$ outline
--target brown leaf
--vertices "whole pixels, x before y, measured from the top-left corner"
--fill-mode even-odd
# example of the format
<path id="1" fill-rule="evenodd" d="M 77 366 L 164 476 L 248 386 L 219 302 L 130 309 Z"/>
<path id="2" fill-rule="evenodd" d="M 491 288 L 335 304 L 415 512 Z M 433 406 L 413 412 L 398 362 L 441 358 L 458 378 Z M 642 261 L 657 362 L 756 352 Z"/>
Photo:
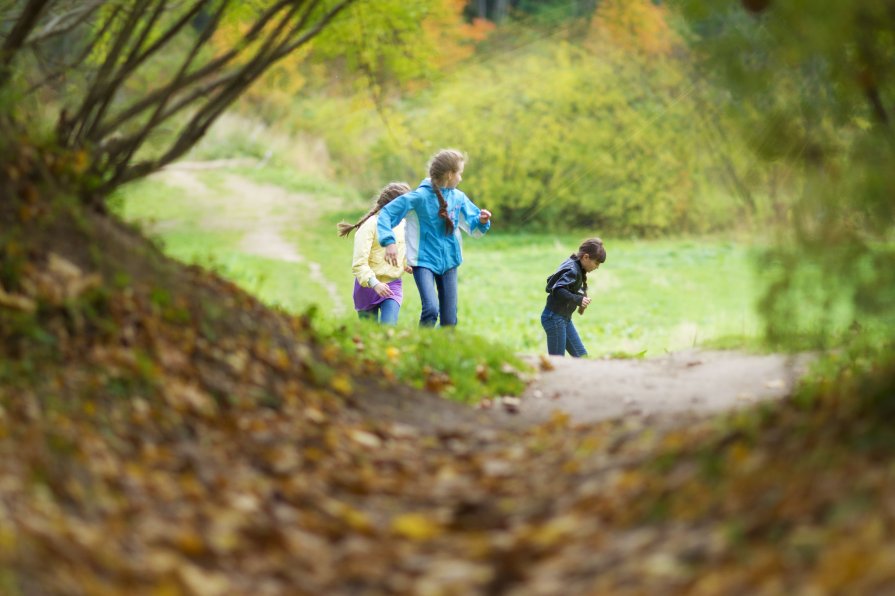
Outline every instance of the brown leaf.
<path id="1" fill-rule="evenodd" d="M 4 307 L 27 312 L 34 312 L 36 309 L 36 302 L 28 297 L 16 294 L 8 294 L 0 285 L 0 307 Z"/>

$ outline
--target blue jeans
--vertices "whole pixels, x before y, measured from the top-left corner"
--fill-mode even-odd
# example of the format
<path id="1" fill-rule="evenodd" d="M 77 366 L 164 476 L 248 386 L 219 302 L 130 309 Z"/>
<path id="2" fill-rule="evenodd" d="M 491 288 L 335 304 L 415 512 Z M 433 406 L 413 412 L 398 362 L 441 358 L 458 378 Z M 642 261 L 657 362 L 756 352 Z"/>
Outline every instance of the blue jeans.
<path id="1" fill-rule="evenodd" d="M 573 357 L 580 357 L 587 356 L 587 352 L 571 320 L 564 318 L 550 310 L 545 308 L 541 316 L 541 323 L 547 335 L 547 346 L 549 355 L 563 356 L 566 350 Z"/>
<path id="2" fill-rule="evenodd" d="M 457 322 L 458 289 L 457 280 L 457 267 L 452 268 L 439 275 L 429 269 L 421 267 L 413 267 L 413 276 L 419 292 L 421 304 L 420 326 L 433 327 L 440 318 L 441 327 L 456 326 Z"/>
<path id="3" fill-rule="evenodd" d="M 369 319 L 374 321 L 378 320 L 382 324 L 393 325 L 397 324 L 400 308 L 400 304 L 396 301 L 391 299 L 387 299 L 368 310 L 358 311 L 358 314 L 361 319 Z"/>

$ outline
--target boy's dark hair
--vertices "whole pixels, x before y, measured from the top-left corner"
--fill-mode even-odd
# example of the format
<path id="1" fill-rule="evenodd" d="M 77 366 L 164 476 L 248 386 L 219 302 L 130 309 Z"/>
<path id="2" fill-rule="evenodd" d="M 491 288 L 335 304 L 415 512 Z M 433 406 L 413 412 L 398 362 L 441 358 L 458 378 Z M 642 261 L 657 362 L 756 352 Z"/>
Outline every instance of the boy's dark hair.
<path id="1" fill-rule="evenodd" d="M 595 237 L 584 240 L 580 246 L 576 255 L 579 258 L 585 254 L 586 254 L 593 260 L 600 263 L 604 263 L 606 259 L 606 252 L 601 239 L 596 237 Z"/>

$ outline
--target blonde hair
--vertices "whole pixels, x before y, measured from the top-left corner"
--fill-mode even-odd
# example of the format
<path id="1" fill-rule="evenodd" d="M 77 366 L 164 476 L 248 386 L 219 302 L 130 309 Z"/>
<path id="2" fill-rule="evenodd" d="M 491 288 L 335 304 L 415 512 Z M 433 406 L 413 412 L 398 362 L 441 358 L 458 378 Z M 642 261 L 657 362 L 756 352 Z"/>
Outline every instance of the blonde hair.
<path id="1" fill-rule="evenodd" d="M 375 215 L 386 205 L 396 198 L 411 191 L 410 186 L 404 182 L 391 182 L 382 188 L 373 206 L 367 214 L 354 224 L 350 224 L 346 222 L 338 222 L 337 227 L 339 236 L 342 237 L 349 235 L 352 231 L 360 227 L 366 220 Z"/>
<path id="2" fill-rule="evenodd" d="M 431 157 L 428 166 L 428 171 L 432 186 L 439 202 L 439 216 L 445 220 L 446 233 L 449 235 L 453 233 L 454 229 L 454 225 L 447 212 L 447 204 L 440 190 L 440 186 L 445 182 L 451 174 L 458 172 L 465 161 L 465 157 L 463 153 L 454 149 L 441 149 Z"/>

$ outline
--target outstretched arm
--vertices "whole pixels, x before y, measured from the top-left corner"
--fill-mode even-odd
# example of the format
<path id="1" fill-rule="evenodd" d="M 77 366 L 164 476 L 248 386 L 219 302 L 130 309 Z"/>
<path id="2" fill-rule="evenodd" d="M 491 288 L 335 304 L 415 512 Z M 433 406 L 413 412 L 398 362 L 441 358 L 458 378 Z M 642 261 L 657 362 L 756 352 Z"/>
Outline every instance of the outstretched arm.
<path id="1" fill-rule="evenodd" d="M 480 237 L 490 229 L 490 220 L 492 215 L 490 211 L 478 208 L 465 194 L 462 194 L 463 202 L 460 214 L 460 228 L 472 236 L 476 237 Z"/>

